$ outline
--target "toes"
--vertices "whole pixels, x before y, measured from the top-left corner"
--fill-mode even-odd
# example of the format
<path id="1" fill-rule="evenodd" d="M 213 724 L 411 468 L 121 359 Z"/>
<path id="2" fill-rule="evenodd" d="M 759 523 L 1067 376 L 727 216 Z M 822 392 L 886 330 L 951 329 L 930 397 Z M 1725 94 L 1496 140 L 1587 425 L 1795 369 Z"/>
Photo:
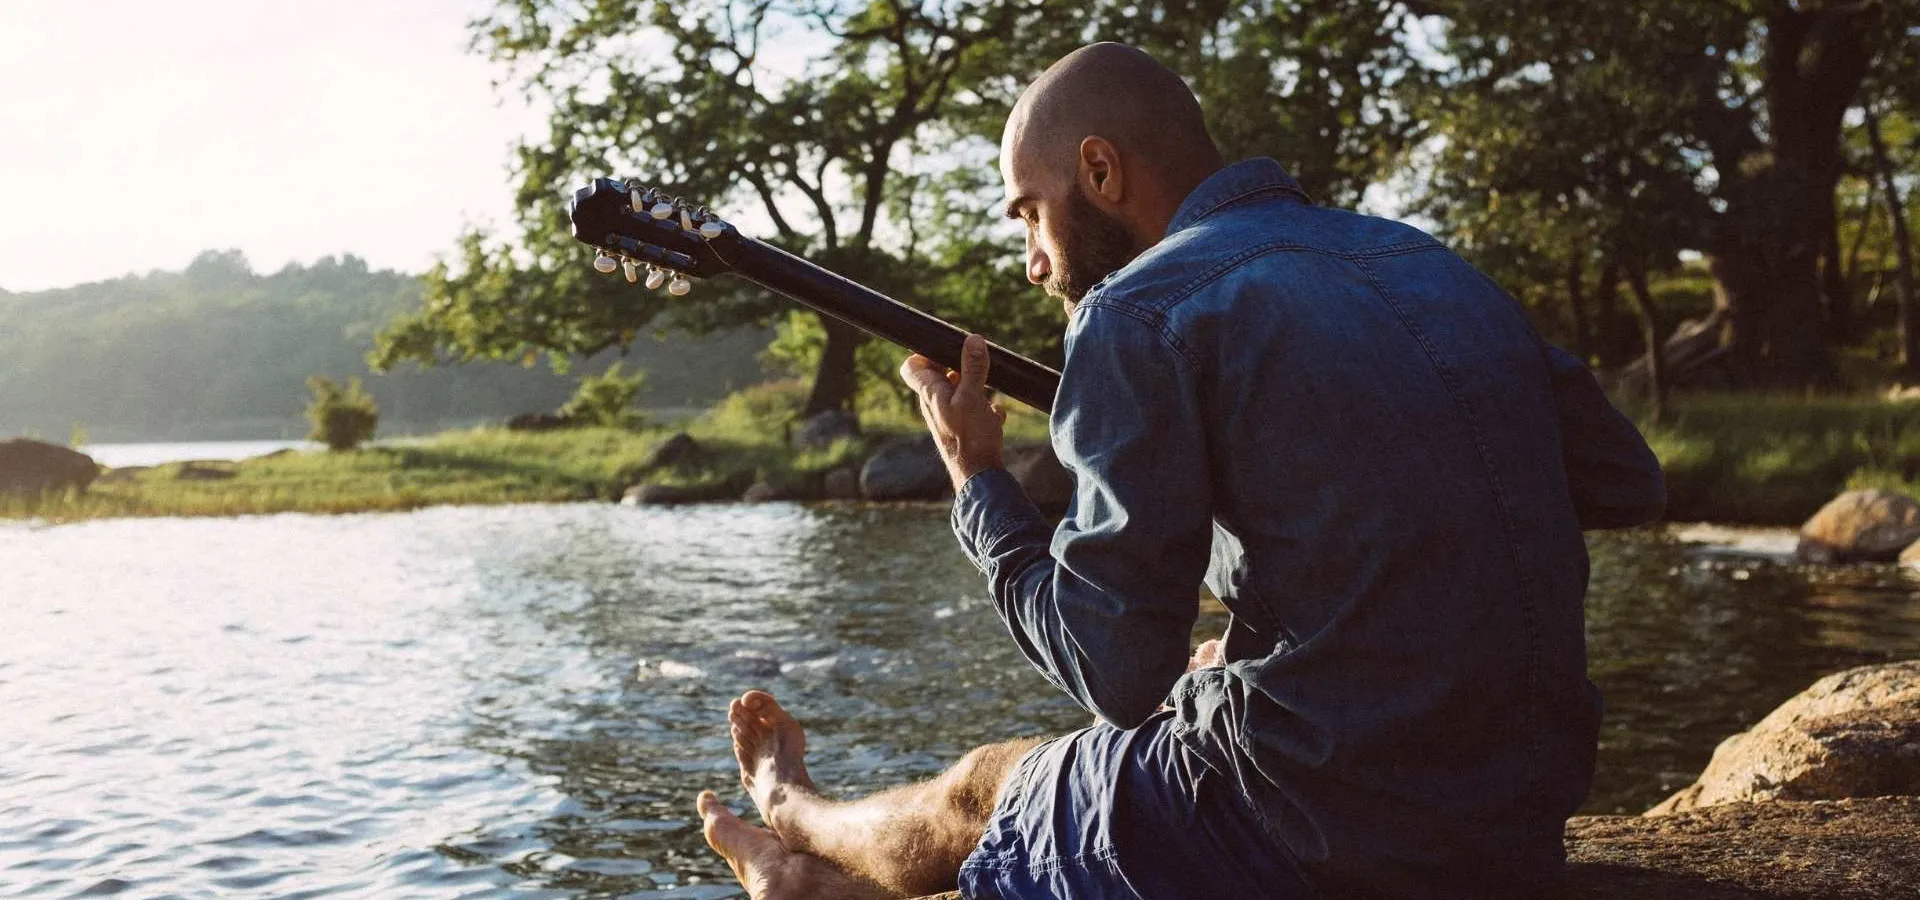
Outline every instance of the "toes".
<path id="1" fill-rule="evenodd" d="M 747 823 L 729 810 L 712 791 L 704 791 L 698 796 L 697 807 L 703 821 L 703 834 L 711 847 L 730 861 L 740 861 L 754 858 L 778 846 L 778 839 L 770 832 Z"/>
<path id="2" fill-rule="evenodd" d="M 778 728 L 784 728 L 789 725 L 798 725 L 797 720 L 768 692 L 756 690 L 748 692 L 741 700 L 744 707 L 758 718 L 762 724 Z"/>

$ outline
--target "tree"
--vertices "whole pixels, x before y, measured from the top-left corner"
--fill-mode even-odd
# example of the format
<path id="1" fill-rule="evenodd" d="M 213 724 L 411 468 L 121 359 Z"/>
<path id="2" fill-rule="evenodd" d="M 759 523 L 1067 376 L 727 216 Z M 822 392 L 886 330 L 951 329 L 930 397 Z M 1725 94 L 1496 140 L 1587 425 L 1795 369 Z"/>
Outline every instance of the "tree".
<path id="1" fill-rule="evenodd" d="M 366 393 L 359 377 L 350 378 L 345 389 L 331 379 L 315 375 L 307 381 L 312 395 L 305 413 L 312 427 L 308 439 L 323 443 L 332 451 L 353 450 L 372 437 L 377 427 L 378 413 L 372 397 Z"/>
<path id="2" fill-rule="evenodd" d="M 1804 3 L 1776 0 L 1682 3 L 1617 0 L 1571 5 L 1534 0 L 1495 5 L 1445 1 L 1414 5 L 1430 15 L 1450 67 L 1440 79 L 1446 88 L 1499 108 L 1543 83 L 1557 92 L 1561 117 L 1518 126 L 1550 147 L 1565 131 L 1591 138 L 1624 129 L 1642 171 L 1666 178 L 1679 214 L 1669 223 L 1681 247 L 1708 255 L 1727 320 L 1728 366 L 1750 387 L 1822 383 L 1830 374 L 1828 323 L 1842 322 L 1847 313 L 1833 198 L 1841 170 L 1840 147 L 1844 114 L 1855 104 L 1874 51 L 1903 37 L 1885 32 L 1886 6 L 1898 7 L 1893 18 L 1904 21 L 1912 2 Z M 1602 164 L 1589 167 L 1590 183 L 1603 203 L 1644 197 L 1636 185 Z M 1477 147 L 1485 134 L 1453 127 L 1446 140 Z M 1498 135 L 1506 144 L 1526 143 L 1509 135 Z"/>
<path id="3" fill-rule="evenodd" d="M 1293 163 L 1309 189 L 1350 200 L 1418 129 L 1382 93 L 1411 71 L 1396 37 L 1405 17 L 1401 5 L 1377 0 L 1299 0 L 1234 4 L 1218 0 L 1079 4 L 967 0 L 912 5 L 896 0 L 701 0 L 672 6 L 628 0 L 502 0 L 475 25 L 475 47 L 511 71 L 515 86 L 552 109 L 547 134 L 517 150 L 519 235 L 464 235 L 459 260 L 429 272 L 423 307 L 395 321 L 379 341 L 377 364 L 550 356 L 556 361 L 626 344 L 646 328 L 704 331 L 775 318 L 784 305 L 737 283 L 704 286 L 685 301 L 644 293 L 590 272 L 587 252 L 566 235 L 564 203 L 572 188 L 595 174 L 630 173 L 718 209 L 742 211 L 741 222 L 845 275 L 1043 355 L 1058 346 L 1058 307 L 1019 280 L 1017 232 L 992 224 L 993 158 L 1002 121 L 1019 89 L 1048 62 L 1094 37 L 1132 41 L 1191 75 L 1230 153 L 1274 153 Z M 806 413 L 848 406 L 861 383 L 862 335 L 850 326 L 801 313 L 784 344 L 814 366 Z M 867 360 L 898 354 L 876 348 Z"/>
<path id="4" fill-rule="evenodd" d="M 634 402 L 645 380 L 644 371 L 636 371 L 630 375 L 623 374 L 621 363 L 616 363 L 599 375 L 583 376 L 575 393 L 559 411 L 557 415 L 568 424 L 620 428 L 636 428 L 643 422 L 642 416 L 634 407 Z"/>

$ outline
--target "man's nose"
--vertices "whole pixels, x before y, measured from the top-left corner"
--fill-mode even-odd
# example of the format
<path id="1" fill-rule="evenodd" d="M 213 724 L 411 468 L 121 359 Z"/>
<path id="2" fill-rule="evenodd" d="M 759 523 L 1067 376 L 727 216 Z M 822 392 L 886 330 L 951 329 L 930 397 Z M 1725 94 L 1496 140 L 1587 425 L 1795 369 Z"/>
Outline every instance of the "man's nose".
<path id="1" fill-rule="evenodd" d="M 1037 285 L 1044 284 L 1051 272 L 1050 261 L 1038 244 L 1029 236 L 1027 240 L 1027 261 L 1026 272 L 1030 283 Z"/>

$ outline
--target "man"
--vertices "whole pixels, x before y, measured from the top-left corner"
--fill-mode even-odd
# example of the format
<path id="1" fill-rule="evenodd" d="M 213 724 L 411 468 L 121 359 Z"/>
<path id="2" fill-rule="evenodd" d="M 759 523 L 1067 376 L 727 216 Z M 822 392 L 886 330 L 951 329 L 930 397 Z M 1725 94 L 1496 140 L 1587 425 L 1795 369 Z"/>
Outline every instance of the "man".
<path id="1" fill-rule="evenodd" d="M 1562 826 L 1590 788 L 1600 702 L 1584 671 L 1585 527 L 1618 527 L 1656 519 L 1664 501 L 1659 466 L 1577 360 L 1543 344 L 1509 296 L 1425 234 L 1390 221 L 1315 206 L 1273 160 L 1223 165 L 1185 84 L 1140 51 L 1099 43 L 1063 58 L 1022 95 L 1007 124 L 1000 157 L 1010 214 L 1028 226 L 1028 274 L 1069 308 L 1066 363 L 1052 423 L 1053 444 L 1078 484 L 1066 521 L 1051 529 L 1001 466 L 1001 412 L 985 398 L 985 342 L 970 338 L 957 375 L 915 356 L 903 366 L 954 478 L 954 527 L 1026 657 L 1103 722 L 1061 739 L 980 748 L 937 779 L 846 804 L 820 798 L 805 775 L 801 726 L 766 693 L 747 693 L 728 714 L 744 783 L 772 831 L 750 827 L 703 793 L 707 835 L 756 897 L 903 897 L 958 885 L 967 897 L 1520 897 L 1545 889 L 1563 863 Z M 1186 658 L 1202 578 L 1234 614 L 1218 660 Z"/>

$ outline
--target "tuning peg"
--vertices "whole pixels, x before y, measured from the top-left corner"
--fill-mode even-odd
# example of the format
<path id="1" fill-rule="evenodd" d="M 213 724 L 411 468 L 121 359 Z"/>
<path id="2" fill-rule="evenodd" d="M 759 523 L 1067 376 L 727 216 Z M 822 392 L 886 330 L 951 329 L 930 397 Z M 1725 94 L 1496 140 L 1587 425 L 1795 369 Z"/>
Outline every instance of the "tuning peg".
<path id="1" fill-rule="evenodd" d="M 628 283 L 637 283 L 639 279 L 638 269 L 638 265 L 633 259 L 625 259 L 623 262 L 623 268 L 625 277 Z"/>
<path id="2" fill-rule="evenodd" d="M 691 212 L 683 207 L 680 211 L 680 218 L 681 226 L 684 231 L 691 232 L 696 231 Z"/>
<path id="3" fill-rule="evenodd" d="M 611 274 L 620 266 L 619 261 L 602 251 L 594 261 L 593 265 L 596 271 L 602 274 Z"/>
<path id="4" fill-rule="evenodd" d="M 645 282 L 645 286 L 649 289 L 659 289 L 666 281 L 668 276 L 666 271 L 657 267 L 649 266 L 648 273 Z"/>
<path id="5" fill-rule="evenodd" d="M 663 220 L 671 216 L 674 211 L 674 205 L 663 200 L 657 203 L 649 210 L 649 214 L 656 220 Z"/>
<path id="6" fill-rule="evenodd" d="M 691 289 L 691 281 L 683 275 L 677 274 L 668 285 L 668 292 L 674 296 L 685 296 Z"/>
<path id="7" fill-rule="evenodd" d="M 699 232 L 704 239 L 711 240 L 720 236 L 724 230 L 724 225 L 717 219 L 709 219 L 700 225 Z"/>
<path id="8" fill-rule="evenodd" d="M 629 188 L 631 208 L 637 212 L 647 209 L 645 196 L 640 187 L 630 184 Z"/>

